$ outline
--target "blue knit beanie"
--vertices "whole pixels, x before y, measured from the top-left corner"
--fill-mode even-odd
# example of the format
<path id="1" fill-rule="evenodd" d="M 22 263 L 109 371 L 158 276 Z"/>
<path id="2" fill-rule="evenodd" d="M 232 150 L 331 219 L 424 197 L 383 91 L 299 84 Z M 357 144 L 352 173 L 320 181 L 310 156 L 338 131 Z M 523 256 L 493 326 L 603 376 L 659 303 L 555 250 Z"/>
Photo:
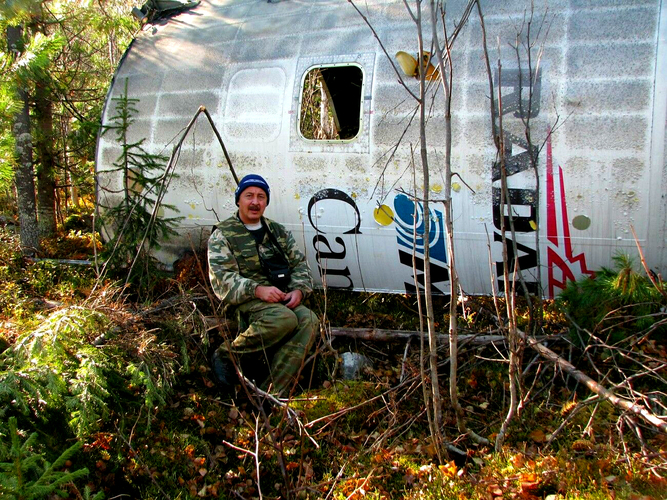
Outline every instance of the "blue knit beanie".
<path id="1" fill-rule="evenodd" d="M 255 174 L 248 174 L 242 178 L 235 192 L 235 200 L 237 207 L 239 203 L 239 198 L 242 192 L 249 187 L 258 187 L 265 191 L 267 198 L 267 207 L 270 200 L 270 189 L 268 184 L 262 176 Z"/>

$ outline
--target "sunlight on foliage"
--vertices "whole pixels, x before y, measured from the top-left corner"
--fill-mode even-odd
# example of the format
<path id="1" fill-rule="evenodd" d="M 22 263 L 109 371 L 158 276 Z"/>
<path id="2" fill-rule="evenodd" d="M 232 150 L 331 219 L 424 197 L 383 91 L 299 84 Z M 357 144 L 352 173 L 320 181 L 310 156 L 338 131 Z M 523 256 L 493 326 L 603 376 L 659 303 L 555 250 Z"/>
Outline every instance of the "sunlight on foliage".
<path id="1" fill-rule="evenodd" d="M 4 352 L 1 357 L 3 370 L 0 374 L 0 397 L 6 403 L 3 412 L 14 407 L 24 414 L 31 414 L 40 419 L 47 419 L 56 411 L 66 410 L 69 415 L 69 424 L 78 436 L 86 435 L 96 430 L 100 420 L 108 413 L 105 398 L 109 397 L 105 373 L 111 366 L 105 354 L 91 344 L 91 339 L 106 329 L 108 321 L 101 313 L 80 307 L 72 307 L 54 312 L 36 329 L 20 336 L 13 348 Z"/>
<path id="2" fill-rule="evenodd" d="M 40 249 L 46 258 L 64 258 L 74 260 L 93 260 L 96 250 L 98 254 L 102 251 L 101 239 L 99 234 L 79 229 L 70 229 L 66 233 L 42 240 Z M 67 220 L 72 221 L 77 216 L 70 216 Z M 73 225 L 77 223 L 73 222 L 69 223 Z"/>
<path id="3" fill-rule="evenodd" d="M 72 302 L 77 299 L 84 299 L 90 291 L 95 280 L 94 271 L 91 267 L 62 265 L 56 262 L 44 261 L 32 263 L 25 259 L 20 251 L 17 236 L 2 230 L 0 234 L 0 316 L 11 316 L 17 318 L 26 318 L 45 306 L 49 307 Z M 72 239 L 67 239 L 69 246 L 80 248 L 81 243 L 77 237 L 76 242 Z M 80 240 L 88 240 L 88 237 L 81 236 Z M 55 305 L 48 301 L 58 301 Z"/>

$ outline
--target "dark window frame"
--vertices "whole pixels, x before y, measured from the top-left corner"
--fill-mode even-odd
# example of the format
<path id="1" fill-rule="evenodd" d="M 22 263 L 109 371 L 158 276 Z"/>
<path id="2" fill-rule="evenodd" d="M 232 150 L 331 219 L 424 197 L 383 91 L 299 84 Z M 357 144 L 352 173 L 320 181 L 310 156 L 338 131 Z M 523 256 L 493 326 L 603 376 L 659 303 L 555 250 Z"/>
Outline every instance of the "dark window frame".
<path id="1" fill-rule="evenodd" d="M 296 123 L 297 133 L 301 139 L 310 143 L 324 144 L 337 144 L 353 142 L 361 136 L 364 125 L 363 119 L 364 109 L 364 88 L 366 81 L 366 75 L 361 64 L 354 62 L 343 62 L 345 63 L 317 64 L 309 66 L 302 74 L 299 96 L 299 109 Z M 316 70 L 321 73 L 315 77 L 320 79 L 320 89 L 324 88 L 326 97 L 331 100 L 333 111 L 329 114 L 334 122 L 328 126 L 332 129 L 326 131 L 324 126 L 312 135 L 324 135 L 324 137 L 307 137 L 304 133 L 304 105 L 307 79 L 313 77 Z M 350 91 L 356 91 L 354 97 L 358 96 L 358 101 L 349 106 L 345 106 L 346 98 Z M 333 127 L 337 128 L 338 132 L 343 134 L 343 138 L 326 137 L 330 135 Z M 358 78 L 348 78 L 358 70 Z M 353 88 L 358 86 L 358 90 Z"/>

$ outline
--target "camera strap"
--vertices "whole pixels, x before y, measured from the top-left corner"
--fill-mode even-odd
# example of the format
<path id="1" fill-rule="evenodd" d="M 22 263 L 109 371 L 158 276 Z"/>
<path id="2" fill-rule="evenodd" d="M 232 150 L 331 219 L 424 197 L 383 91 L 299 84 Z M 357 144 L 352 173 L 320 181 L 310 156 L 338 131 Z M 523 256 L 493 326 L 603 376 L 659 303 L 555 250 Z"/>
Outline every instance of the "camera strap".
<path id="1" fill-rule="evenodd" d="M 261 222 L 262 226 L 268 235 L 269 239 L 271 242 L 274 248 L 283 260 L 285 264 L 289 267 L 289 261 L 286 256 L 282 248 L 277 239 L 270 229 L 264 218 L 261 218 Z M 257 241 L 256 243 L 258 250 L 259 255 L 259 244 Z"/>
<path id="2" fill-rule="evenodd" d="M 285 262 L 289 263 L 289 262 L 282 248 L 274 234 L 273 234 L 265 220 L 262 217 L 261 222 L 262 224 L 268 234 L 269 238 L 273 244 L 276 249 L 285 261 Z"/>

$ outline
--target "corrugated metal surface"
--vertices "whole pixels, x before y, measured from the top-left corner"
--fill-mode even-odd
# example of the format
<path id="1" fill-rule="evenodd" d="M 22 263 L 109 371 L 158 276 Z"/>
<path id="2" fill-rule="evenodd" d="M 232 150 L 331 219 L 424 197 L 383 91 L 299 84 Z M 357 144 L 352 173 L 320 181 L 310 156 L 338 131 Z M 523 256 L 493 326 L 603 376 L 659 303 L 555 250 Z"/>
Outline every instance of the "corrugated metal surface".
<path id="1" fill-rule="evenodd" d="M 316 276 L 324 276 L 331 286 L 403 292 L 413 284 L 412 254 L 419 258 L 423 251 L 410 235 L 414 205 L 400 190 L 413 191 L 412 157 L 419 139 L 416 119 L 411 122 L 416 103 L 399 83 L 391 65 L 368 26 L 346 0 L 210 1 L 141 33 L 119 67 L 109 98 L 120 95 L 127 79 L 130 97 L 138 98 L 140 113 L 130 135 L 135 139 L 146 138 L 150 152 L 168 152 L 198 108 L 204 104 L 217 124 L 239 174 L 262 173 L 272 185 L 272 202 L 266 215 L 290 226 L 308 254 Z M 536 231 L 538 227 L 543 291 L 557 294 L 564 280 L 608 264 L 618 250 L 636 254 L 630 227 L 635 227 L 651 267 L 664 272 L 667 263 L 666 226 L 667 165 L 665 161 L 666 77 L 665 10 L 659 1 L 549 1 L 547 13 L 537 4 L 531 31 L 534 37 L 543 17 L 547 20 L 532 56 L 542 50 L 531 128 L 534 144 L 540 148 L 539 191 L 534 173 L 525 163 L 524 127 L 519 105 L 519 79 L 527 80 L 525 51 L 520 70 L 513 44 L 524 20 L 529 1 L 483 2 L 492 62 L 502 61 L 503 119 L 513 175 L 509 178 L 516 218 L 520 265 L 530 282 L 536 282 Z M 489 109 L 489 85 L 483 57 L 479 18 L 474 14 L 453 48 L 452 166 L 455 172 L 453 198 L 458 268 L 464 290 L 473 293 L 489 293 L 488 240 L 494 262 L 501 260 L 497 237 L 501 217 Z M 183 145 L 175 180 L 165 201 L 177 206 L 185 219 L 184 230 L 203 243 L 212 224 L 232 211 L 234 184 L 221 150 L 208 124 L 202 119 Z M 361 130 L 352 141 L 306 141 L 297 130 L 303 77 L 312 66 L 357 64 L 363 71 Z M 417 53 L 416 30 L 401 1 L 366 0 L 357 3 L 392 57 L 398 50 Z M 431 171 L 431 198 L 442 198 L 445 119 L 441 91 L 429 108 L 427 139 Z M 447 291 L 447 261 L 441 219 L 435 219 L 431 259 L 437 290 Z M 103 185 L 117 186 L 118 178 L 103 174 L 120 150 L 106 135 L 99 140 L 97 163 Z M 161 257 L 169 263 L 191 244 L 186 236 L 167 245 Z M 464 1 L 447 1 L 449 33 L 462 12 Z M 408 88 L 417 93 L 418 81 L 410 78 Z M 382 204 L 386 208 L 376 216 L 373 211 Z M 110 117 L 111 104 L 108 100 L 105 121 Z M 494 68 L 495 92 L 500 77 Z"/>

